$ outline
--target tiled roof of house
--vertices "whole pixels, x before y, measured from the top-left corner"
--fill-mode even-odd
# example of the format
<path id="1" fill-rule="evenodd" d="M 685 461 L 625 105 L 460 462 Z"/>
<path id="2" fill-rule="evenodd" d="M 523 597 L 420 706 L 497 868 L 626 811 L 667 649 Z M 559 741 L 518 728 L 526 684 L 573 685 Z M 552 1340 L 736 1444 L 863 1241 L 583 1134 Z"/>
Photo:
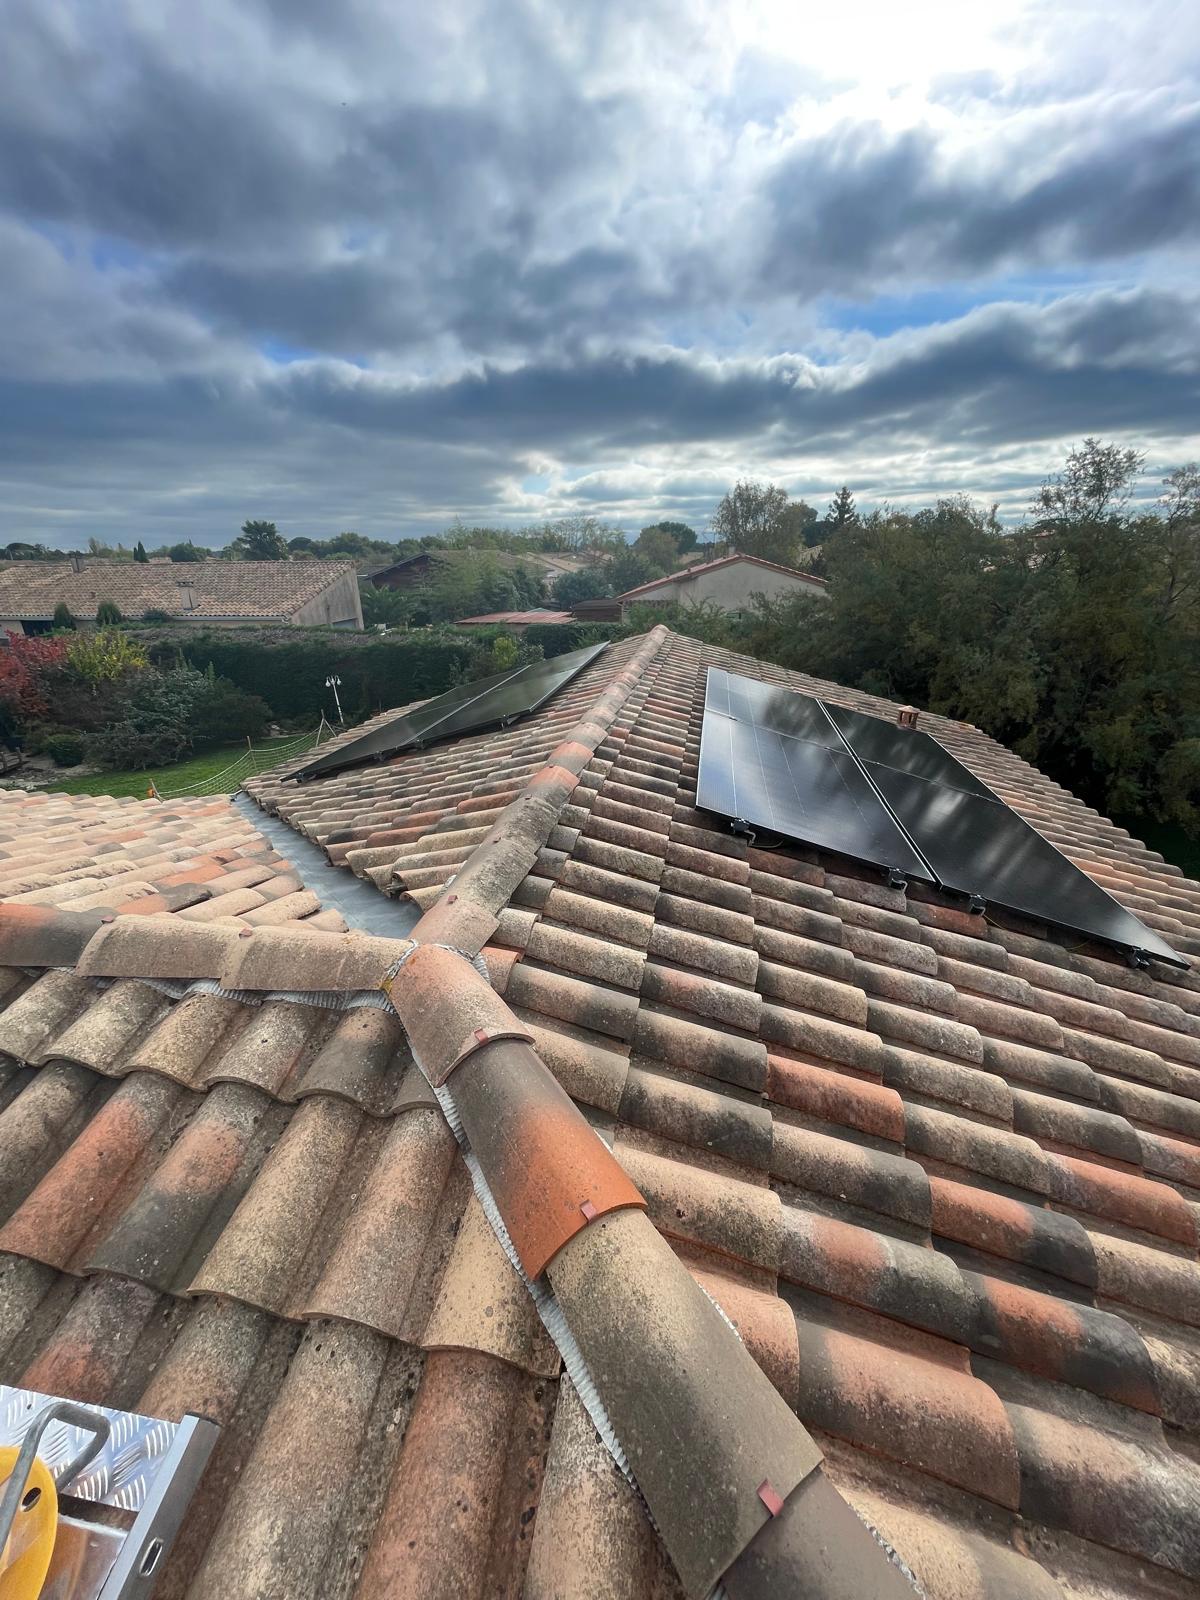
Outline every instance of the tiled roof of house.
<path id="1" fill-rule="evenodd" d="M 458 626 L 510 625 L 521 626 L 540 623 L 545 624 L 565 623 L 571 620 L 571 612 L 545 609 L 535 609 L 522 611 L 501 611 L 456 619 Z"/>
<path id="2" fill-rule="evenodd" d="M 749 564 L 795 578 L 824 590 L 828 582 L 814 574 L 785 566 L 756 557 L 735 552 L 722 558 L 685 567 L 661 578 L 640 585 L 616 597 L 622 601 L 634 599 L 663 587 L 735 564 Z"/>
<path id="3" fill-rule="evenodd" d="M 288 618 L 346 574 L 356 572 L 352 561 L 236 561 L 215 559 L 198 562 L 109 562 L 84 559 L 78 572 L 71 562 L 19 561 L 0 565 L 0 616 L 25 620 L 51 620 L 56 605 L 63 601 L 78 618 L 93 617 L 102 601 L 112 601 L 127 617 L 138 617 L 148 610 L 209 618 Z M 179 585 L 191 586 L 193 604 L 184 606 Z"/>
<path id="4" fill-rule="evenodd" d="M 9 797 L 0 977 L 0 1380 L 170 1416 L 195 1408 L 221 1421 L 223 1436 L 158 1592 L 169 1595 L 672 1597 L 703 1592 L 722 1570 L 728 1595 L 907 1593 L 909 1569 L 931 1600 L 1193 1595 L 1200 1572 L 1200 979 L 1192 972 L 1135 970 L 1047 928 L 979 916 L 807 849 L 750 847 L 693 806 L 706 665 L 722 665 L 885 716 L 888 704 L 658 631 L 613 647 L 528 721 L 296 787 L 275 773 L 252 782 L 255 798 L 360 876 L 425 908 L 412 945 L 314 928 L 315 907 L 291 901 L 298 928 L 258 926 L 301 889 L 273 892 L 286 867 L 228 808 Z M 1055 843 L 1186 955 L 1200 950 L 1200 888 L 977 730 L 926 715 L 921 722 Z M 662 1535 L 610 1457 L 494 1232 L 427 1081 L 446 1084 L 521 1262 L 540 1264 Z M 367 991 L 400 954 L 389 1010 L 330 1010 L 321 991 Z M 881 1561 L 847 1504 L 904 1564 Z M 170 892 L 225 891 L 170 911 Z M 120 914 L 162 896 L 154 919 Z M 603 1138 L 590 1139 L 559 1085 Z"/>

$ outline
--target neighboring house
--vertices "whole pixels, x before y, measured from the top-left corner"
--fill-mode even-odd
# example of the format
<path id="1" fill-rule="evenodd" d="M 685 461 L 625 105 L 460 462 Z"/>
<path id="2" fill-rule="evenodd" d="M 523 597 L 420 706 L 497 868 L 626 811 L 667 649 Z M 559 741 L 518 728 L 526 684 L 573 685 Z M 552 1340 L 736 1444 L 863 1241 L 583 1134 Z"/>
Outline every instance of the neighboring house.
<path id="1" fill-rule="evenodd" d="M 755 593 L 774 598 L 794 593 L 804 593 L 817 598 L 827 598 L 827 583 L 816 576 L 754 557 L 736 554 L 683 569 L 623 593 L 618 598 L 624 610 L 637 603 L 698 605 L 707 602 L 734 613 L 749 609 Z"/>
<path id="2" fill-rule="evenodd" d="M 428 582 L 437 564 L 443 560 L 447 552 L 433 552 L 426 550 L 415 555 L 392 563 L 369 574 L 369 580 L 374 587 L 397 591 L 406 591 L 421 587 Z"/>
<path id="3" fill-rule="evenodd" d="M 314 560 L 253 562 L 215 559 L 199 562 L 109 562 L 78 557 L 61 563 L 24 561 L 0 565 L 0 629 L 18 633 L 44 632 L 51 626 L 55 606 L 63 601 L 82 624 L 94 618 L 100 603 L 111 601 L 129 621 L 154 610 L 212 627 L 257 622 L 362 630 L 363 622 L 357 575 L 352 562 Z"/>
<path id="4" fill-rule="evenodd" d="M 457 619 L 456 626 L 469 627 L 504 626 L 519 633 L 532 624 L 560 624 L 572 621 L 572 613 L 567 611 L 553 611 L 542 609 L 524 611 L 503 611 Z"/>
<path id="5" fill-rule="evenodd" d="M 734 1600 L 934 1600 L 1182 1600 L 1200 1581 L 1197 1342 L 1200 1325 L 1200 887 L 976 728 L 924 714 L 920 725 L 1194 965 L 1140 968 L 1061 929 L 1005 914 L 769 833 L 754 842 L 695 804 L 707 669 L 719 667 L 895 722 L 897 706 L 661 630 L 613 644 L 531 717 L 297 785 L 280 769 L 250 780 L 251 805 L 0 793 L 0 1262 L 0 1381 L 173 1420 L 198 1411 L 221 1426 L 220 1442 L 157 1576 L 166 1596 L 700 1600 L 718 1585 Z"/>

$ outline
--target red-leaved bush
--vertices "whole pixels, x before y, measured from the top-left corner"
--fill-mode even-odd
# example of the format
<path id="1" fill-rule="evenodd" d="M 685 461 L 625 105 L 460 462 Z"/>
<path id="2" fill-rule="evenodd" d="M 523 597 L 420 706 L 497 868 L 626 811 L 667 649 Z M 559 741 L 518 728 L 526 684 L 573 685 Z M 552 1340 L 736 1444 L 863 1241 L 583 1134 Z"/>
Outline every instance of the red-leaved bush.
<path id="1" fill-rule="evenodd" d="M 64 663 L 68 646 L 67 639 L 8 634 L 6 644 L 0 638 L 0 703 L 14 721 L 19 722 L 44 714 L 48 709 L 46 675 Z"/>

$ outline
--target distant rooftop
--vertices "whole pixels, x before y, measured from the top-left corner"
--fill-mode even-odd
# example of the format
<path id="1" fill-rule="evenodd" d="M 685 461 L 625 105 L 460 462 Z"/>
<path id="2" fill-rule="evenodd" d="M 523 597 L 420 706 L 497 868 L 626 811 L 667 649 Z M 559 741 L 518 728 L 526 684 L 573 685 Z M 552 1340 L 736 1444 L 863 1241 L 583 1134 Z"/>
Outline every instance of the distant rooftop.
<path id="1" fill-rule="evenodd" d="M 49 621 L 60 601 L 79 617 L 93 616 L 101 602 L 113 602 L 125 616 L 137 617 L 152 609 L 192 617 L 267 619 L 288 619 L 345 575 L 355 573 L 354 562 L 316 560 L 255 562 L 214 559 L 197 562 L 114 562 L 82 558 L 60 562 L 21 561 L 0 565 L 0 620 Z"/>
<path id="2" fill-rule="evenodd" d="M 823 590 L 827 587 L 826 580 L 809 573 L 749 555 L 736 552 L 730 555 L 707 562 L 685 566 L 679 570 L 626 591 L 618 598 L 623 601 L 633 599 L 682 580 L 692 580 L 700 575 L 739 563 L 752 565 L 771 571 L 788 575 Z"/>
<path id="3" fill-rule="evenodd" d="M 501 611 L 457 619 L 457 626 L 506 625 L 520 627 L 536 624 L 551 624 L 564 623 L 571 620 L 571 611 L 534 609 L 522 611 Z"/>

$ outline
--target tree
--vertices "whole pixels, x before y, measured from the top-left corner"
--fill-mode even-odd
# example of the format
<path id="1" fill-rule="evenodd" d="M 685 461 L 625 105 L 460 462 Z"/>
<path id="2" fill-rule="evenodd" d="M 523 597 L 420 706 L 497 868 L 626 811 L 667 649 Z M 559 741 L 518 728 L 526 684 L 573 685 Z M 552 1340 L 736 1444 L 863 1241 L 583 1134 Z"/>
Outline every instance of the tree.
<path id="1" fill-rule="evenodd" d="M 321 548 L 318 543 L 308 536 L 297 536 L 286 541 L 289 552 L 294 555 L 317 556 L 321 555 Z"/>
<path id="2" fill-rule="evenodd" d="M 691 526 L 680 521 L 664 520 L 640 530 L 644 534 L 652 529 L 661 530 L 671 535 L 680 554 L 687 553 L 696 547 L 698 540 L 696 532 Z"/>
<path id="3" fill-rule="evenodd" d="M 168 552 L 171 561 L 178 562 L 194 563 L 204 560 L 209 553 L 197 547 L 189 541 L 171 545 Z"/>
<path id="4" fill-rule="evenodd" d="M 142 541 L 138 540 L 135 546 L 133 558 L 135 562 L 144 564 L 149 562 L 149 557 Z"/>
<path id="5" fill-rule="evenodd" d="M 632 548 L 663 574 L 676 570 L 679 562 L 680 550 L 676 537 L 662 526 L 651 526 L 642 530 Z"/>
<path id="6" fill-rule="evenodd" d="M 346 556 L 354 558 L 364 558 L 373 555 L 390 553 L 392 546 L 384 541 L 374 540 L 352 531 L 345 531 L 318 545 L 319 552 L 325 556 Z"/>
<path id="7" fill-rule="evenodd" d="M 108 600 L 102 600 L 98 606 L 96 616 L 97 627 L 103 629 L 118 627 L 124 619 L 122 614 L 115 602 Z"/>
<path id="8" fill-rule="evenodd" d="M 559 609 L 569 610 L 584 601 L 608 597 L 614 592 L 611 581 L 601 566 L 591 565 L 574 572 L 565 572 L 556 580 L 553 590 L 553 601 Z"/>
<path id="9" fill-rule="evenodd" d="M 815 509 L 802 500 L 790 501 L 784 513 L 782 526 L 792 537 L 792 564 L 798 563 L 802 549 L 820 541 L 814 536 L 814 531 L 819 525 Z"/>
<path id="10" fill-rule="evenodd" d="M 605 558 L 600 567 L 612 594 L 619 595 L 663 576 L 662 570 L 650 562 L 631 547 L 623 544 L 621 548 Z"/>
<path id="11" fill-rule="evenodd" d="M 242 524 L 240 536 L 229 546 L 236 558 L 255 561 L 276 560 L 286 560 L 289 555 L 289 549 L 273 521 L 248 520 Z"/>
<path id="12" fill-rule="evenodd" d="M 800 541 L 800 532 L 786 491 L 774 484 L 742 480 L 721 500 L 711 520 L 712 531 L 727 551 L 750 555 L 784 565 L 794 564 Z"/>
<path id="13" fill-rule="evenodd" d="M 843 485 L 832 498 L 825 521 L 828 532 L 833 533 L 839 532 L 848 526 L 858 523 L 859 519 L 853 495 L 847 486 Z"/>
<path id="14" fill-rule="evenodd" d="M 1032 513 L 1040 528 L 1069 523 L 1095 523 L 1119 513 L 1128 502 L 1144 461 L 1144 453 L 1114 444 L 1103 445 L 1095 437 L 1089 437 L 1069 453 L 1064 470 L 1043 484 L 1033 502 Z"/>
<path id="15" fill-rule="evenodd" d="M 409 592 L 378 587 L 368 582 L 360 584 L 360 593 L 365 627 L 370 628 L 380 625 L 400 627 L 409 625 L 414 609 L 414 596 Z"/>
<path id="16" fill-rule="evenodd" d="M 1170 621 L 1181 609 L 1190 605 L 1200 596 L 1200 467 L 1191 463 L 1177 469 L 1164 479 L 1164 491 L 1159 498 L 1159 516 L 1143 521 L 1147 564 L 1160 577 L 1159 607 L 1164 620 Z"/>
<path id="17" fill-rule="evenodd" d="M 55 631 L 69 631 L 77 629 L 77 620 L 65 601 L 59 601 L 55 606 L 52 618 L 52 625 Z"/>

